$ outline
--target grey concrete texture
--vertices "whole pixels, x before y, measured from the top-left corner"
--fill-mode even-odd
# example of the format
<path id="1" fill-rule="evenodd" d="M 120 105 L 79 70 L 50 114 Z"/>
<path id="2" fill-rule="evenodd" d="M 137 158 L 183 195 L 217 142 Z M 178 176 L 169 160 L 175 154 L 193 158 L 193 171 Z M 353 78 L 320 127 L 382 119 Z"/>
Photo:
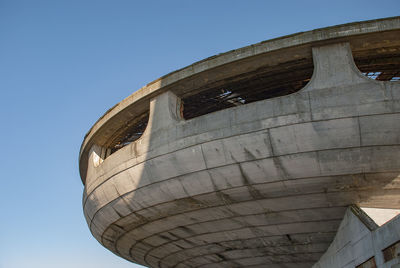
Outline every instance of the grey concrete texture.
<path id="1" fill-rule="evenodd" d="M 267 66 L 279 68 L 280 64 L 305 58 L 312 58 L 311 49 L 317 45 L 328 44 L 334 42 L 349 42 L 353 51 L 358 54 L 365 54 L 368 50 L 385 47 L 385 49 L 377 53 L 400 46 L 400 41 L 398 37 L 400 33 L 400 17 L 389 18 L 348 24 L 305 32 L 274 39 L 224 53 L 200 61 L 182 69 L 166 75 L 150 83 L 134 93 L 107 111 L 90 130 L 85 137 L 80 152 L 80 171 L 83 183 L 85 184 L 89 151 L 93 145 L 107 146 L 107 141 L 113 138 L 113 135 L 126 125 L 126 122 L 132 119 L 132 115 L 139 115 L 148 109 L 148 105 L 151 98 L 169 90 L 180 96 L 199 90 L 213 83 L 248 72 L 255 72 L 260 68 Z"/>
<path id="2" fill-rule="evenodd" d="M 346 212 L 344 217 L 340 225 L 334 240 L 326 252 L 321 258 L 312 268 L 338 267 L 339 268 L 351 268 L 356 267 L 373 257 L 378 268 L 392 268 L 397 267 L 400 263 L 400 256 L 395 257 L 389 261 L 385 261 L 382 251 L 393 244 L 400 241 L 400 215 L 378 228 L 377 226 L 372 230 L 365 225 L 361 219 L 369 216 L 357 215 L 350 207 Z"/>
<path id="3" fill-rule="evenodd" d="M 180 115 L 181 100 L 170 89 L 151 98 L 149 123 L 142 137 L 104 159 L 102 145 L 92 145 L 88 155 L 83 201 L 84 213 L 93 236 L 112 252 L 128 260 L 152 267 L 310 267 L 320 259 L 333 240 L 349 205 L 354 204 L 366 207 L 400 208 L 400 83 L 374 81 L 360 73 L 354 63 L 349 43 L 340 42 L 314 46 L 313 50 L 314 74 L 308 85 L 297 93 L 223 110 L 188 120 L 183 120 Z"/>

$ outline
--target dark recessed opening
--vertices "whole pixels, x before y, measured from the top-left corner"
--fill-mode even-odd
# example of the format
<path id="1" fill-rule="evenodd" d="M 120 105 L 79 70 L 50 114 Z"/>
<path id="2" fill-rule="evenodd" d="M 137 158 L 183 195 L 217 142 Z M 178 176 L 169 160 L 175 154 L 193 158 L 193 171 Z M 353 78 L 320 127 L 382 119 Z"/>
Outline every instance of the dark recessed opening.
<path id="1" fill-rule="evenodd" d="M 376 265 L 375 259 L 376 258 L 372 257 L 363 263 L 355 267 L 358 268 L 374 268 L 378 267 Z"/>
<path id="2" fill-rule="evenodd" d="M 121 133 L 120 134 L 116 136 L 109 146 L 108 148 L 111 148 L 111 154 L 115 152 L 125 146 L 135 141 L 141 137 L 147 126 L 149 118 L 149 112 L 147 111 L 130 122 L 127 122 L 123 129 L 119 131 Z"/>
<path id="3" fill-rule="evenodd" d="M 188 93 L 181 99 L 184 105 L 183 116 L 186 120 L 221 110 L 262 100 L 288 95 L 296 92 L 303 88 L 310 80 L 313 72 L 313 63 L 311 57 L 305 57 L 303 58 L 279 64 L 275 66 L 268 66 L 262 67 L 250 72 L 245 73 L 212 83 L 206 85 L 201 88 L 196 89 L 195 93 Z M 365 50 L 361 52 L 354 52 L 354 60 L 356 65 L 363 74 L 372 79 L 383 81 L 400 81 L 400 48 L 391 48 L 385 49 L 377 49 Z M 108 147 L 112 153 L 140 138 L 146 128 L 149 116 L 148 111 L 129 122 L 117 132 L 121 133 L 116 135 Z"/>
<path id="4" fill-rule="evenodd" d="M 239 76 L 220 81 L 214 85 L 207 85 L 207 88 L 198 90 L 198 93 L 183 98 L 184 108 L 183 115 L 185 119 L 189 119 L 228 108 L 246 104 L 261 100 L 287 95 L 298 91 L 306 85 L 311 78 L 313 71 L 313 64 L 311 58 L 306 58 L 298 60 L 284 63 L 277 66 L 260 68 L 252 72 L 243 74 Z"/>
<path id="5" fill-rule="evenodd" d="M 355 53 L 354 58 L 355 63 L 360 71 L 366 76 L 372 79 L 379 81 L 400 81 L 400 48 L 392 48 L 383 48 L 372 50 L 365 51 L 359 54 Z"/>
<path id="6" fill-rule="evenodd" d="M 400 257 L 400 241 L 397 242 L 388 247 L 383 250 L 382 251 L 384 259 L 384 262 L 387 262 L 395 258 Z"/>

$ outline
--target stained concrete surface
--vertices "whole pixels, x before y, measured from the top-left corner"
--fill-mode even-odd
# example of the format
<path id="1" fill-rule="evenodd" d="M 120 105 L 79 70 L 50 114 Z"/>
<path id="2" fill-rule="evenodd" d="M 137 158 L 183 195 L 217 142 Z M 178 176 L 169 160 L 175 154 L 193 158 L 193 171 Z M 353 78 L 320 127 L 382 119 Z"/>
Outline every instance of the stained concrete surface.
<path id="1" fill-rule="evenodd" d="M 297 93 L 277 98 L 264 100 L 216 112 L 188 120 L 181 118 L 181 99 L 171 90 L 162 91 L 151 99 L 149 123 L 141 138 L 105 158 L 103 153 L 106 148 L 97 144 L 91 145 L 88 155 L 83 202 L 84 213 L 93 236 L 106 247 L 118 255 L 131 261 L 153 267 L 311 267 L 328 250 L 341 224 L 348 206 L 354 204 L 367 207 L 400 208 L 400 136 L 399 132 L 400 114 L 400 87 L 399 83 L 373 81 L 359 72 L 353 61 L 350 44 L 346 42 L 330 42 L 326 44 L 316 43 L 312 50 L 314 65 L 314 74 L 308 85 Z"/>

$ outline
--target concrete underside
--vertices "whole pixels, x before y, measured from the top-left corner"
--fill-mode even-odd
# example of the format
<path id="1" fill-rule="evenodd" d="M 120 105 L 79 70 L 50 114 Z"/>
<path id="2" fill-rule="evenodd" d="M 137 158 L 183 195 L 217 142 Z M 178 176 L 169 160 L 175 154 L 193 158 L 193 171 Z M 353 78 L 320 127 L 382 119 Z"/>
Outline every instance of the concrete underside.
<path id="1" fill-rule="evenodd" d="M 186 121 L 180 117 L 180 99 L 169 90 L 151 99 L 149 123 L 142 137 L 103 160 L 101 156 L 102 146 L 92 145 L 89 155 L 83 203 L 85 216 L 93 234 L 99 242 L 116 254 L 130 261 L 153 267 L 310 267 L 317 262 L 330 245 L 349 205 L 354 204 L 365 207 L 400 208 L 400 83 L 374 81 L 363 76 L 354 64 L 348 42 L 313 47 L 314 74 L 308 85 L 298 92 L 287 96 L 265 100 L 209 114 Z"/>

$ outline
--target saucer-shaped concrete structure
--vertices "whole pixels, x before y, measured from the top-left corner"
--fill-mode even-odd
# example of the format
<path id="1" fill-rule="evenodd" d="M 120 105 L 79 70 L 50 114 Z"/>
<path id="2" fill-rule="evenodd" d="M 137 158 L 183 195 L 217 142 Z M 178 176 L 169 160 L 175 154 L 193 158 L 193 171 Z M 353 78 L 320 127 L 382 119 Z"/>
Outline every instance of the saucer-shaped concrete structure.
<path id="1" fill-rule="evenodd" d="M 95 124 L 85 137 L 80 152 L 80 170 L 84 188 L 83 205 L 85 217 L 93 235 L 102 245 L 127 260 L 151 267 L 311 267 L 321 258 L 332 242 L 348 207 L 352 205 L 375 208 L 400 208 L 400 82 L 395 81 L 400 77 L 400 17 L 353 23 L 300 33 L 263 42 L 214 56 L 162 77 L 142 88 L 109 110 Z"/>

